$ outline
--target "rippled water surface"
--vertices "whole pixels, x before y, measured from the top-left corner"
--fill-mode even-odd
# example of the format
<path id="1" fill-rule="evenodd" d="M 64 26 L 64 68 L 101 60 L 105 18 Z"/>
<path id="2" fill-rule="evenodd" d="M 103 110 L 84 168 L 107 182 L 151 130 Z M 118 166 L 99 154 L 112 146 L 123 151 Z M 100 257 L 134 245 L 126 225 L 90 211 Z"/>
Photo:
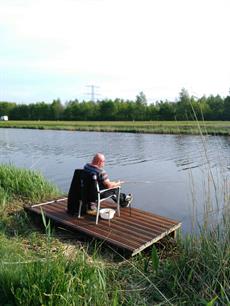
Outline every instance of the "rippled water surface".
<path id="1" fill-rule="evenodd" d="M 192 217 L 194 213 L 202 220 L 204 205 L 208 205 L 207 194 L 211 193 L 211 198 L 215 201 L 218 194 L 218 201 L 222 201 L 223 186 L 229 178 L 230 160 L 230 137 L 216 137 L 186 136 L 143 134 L 117 133 L 84 132 L 14 129 L 0 129 L 0 163 L 11 163 L 17 166 L 41 171 L 49 180 L 58 185 L 63 192 L 68 192 L 74 169 L 82 167 L 85 163 L 90 161 L 95 152 L 103 152 L 106 157 L 106 169 L 111 179 L 121 179 L 127 181 L 123 186 L 123 191 L 134 193 L 134 206 L 182 221 L 185 232 L 190 230 Z"/>

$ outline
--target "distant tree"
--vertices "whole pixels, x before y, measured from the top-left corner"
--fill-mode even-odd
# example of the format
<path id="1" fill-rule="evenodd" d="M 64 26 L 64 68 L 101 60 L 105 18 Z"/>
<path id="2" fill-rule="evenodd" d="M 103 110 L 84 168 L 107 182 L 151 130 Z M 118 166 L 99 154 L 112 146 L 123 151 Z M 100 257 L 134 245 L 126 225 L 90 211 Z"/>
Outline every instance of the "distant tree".
<path id="1" fill-rule="evenodd" d="M 144 93 L 141 91 L 136 97 L 136 103 L 141 105 L 145 105 L 146 107 L 147 103 L 147 99 Z"/>
<path id="2" fill-rule="evenodd" d="M 146 120 L 159 120 L 159 106 L 157 101 L 156 105 L 153 103 L 150 104 L 147 109 L 146 114 Z"/>
<path id="3" fill-rule="evenodd" d="M 10 112 L 10 119 L 15 120 L 30 120 L 31 118 L 31 114 L 29 105 L 23 104 L 18 104 L 20 105 L 16 105 Z"/>
<path id="4" fill-rule="evenodd" d="M 80 120 L 79 117 L 79 104 L 80 104 L 78 100 L 76 99 L 72 101 L 69 101 L 66 103 L 64 111 L 63 116 L 65 120 Z"/>
<path id="5" fill-rule="evenodd" d="M 142 91 L 136 96 L 135 107 L 133 111 L 134 120 L 145 120 L 146 117 L 147 101 L 145 94 Z"/>
<path id="6" fill-rule="evenodd" d="M 54 100 L 51 104 L 43 102 L 38 102 L 34 104 L 18 104 L 4 101 L 0 102 L 0 115 L 8 115 L 10 119 L 23 120 L 104 120 L 175 120 L 193 120 L 196 118 L 200 120 L 230 120 L 230 95 L 223 99 L 220 95 L 208 97 L 204 96 L 199 99 L 193 96 L 190 97 L 188 91 L 182 87 L 178 100 L 174 102 L 164 101 L 153 103 L 148 105 L 145 94 L 141 92 L 137 95 L 135 101 L 131 100 L 115 99 L 116 100 L 107 99 L 95 102 L 85 101 L 80 102 L 76 99 L 72 101 L 67 101 L 64 106 L 59 99 Z"/>
<path id="7" fill-rule="evenodd" d="M 220 95 L 214 96 L 212 95 L 207 98 L 207 104 L 209 105 L 210 109 L 210 113 L 208 118 L 206 119 L 211 120 L 221 120 L 223 119 L 224 107 L 224 101 Z"/>
<path id="8" fill-rule="evenodd" d="M 99 112 L 99 108 L 98 103 L 96 103 L 92 101 L 87 101 L 89 102 L 84 102 L 82 105 L 82 107 L 84 111 L 85 116 L 85 120 L 97 120 L 97 119 Z"/>
<path id="9" fill-rule="evenodd" d="M 124 101 L 123 99 L 115 99 L 114 101 L 116 108 L 116 117 L 113 119 L 118 120 L 124 121 L 129 120 L 133 120 L 130 111 L 132 112 L 132 108 L 130 104 L 132 102 L 128 101 Z"/>
<path id="10" fill-rule="evenodd" d="M 31 120 L 48 120 L 52 119 L 52 118 L 50 114 L 50 105 L 45 103 L 46 102 L 38 102 L 34 104 L 29 104 L 30 116 Z"/>
<path id="11" fill-rule="evenodd" d="M 78 104 L 78 120 L 87 121 L 85 120 L 90 120 L 94 119 L 95 113 L 94 114 L 95 106 L 95 102 L 91 101 L 88 102 L 84 101 Z"/>
<path id="12" fill-rule="evenodd" d="M 10 112 L 16 107 L 16 103 L 8 102 L 0 102 L 0 116 L 1 116 L 5 115 L 10 116 Z"/>
<path id="13" fill-rule="evenodd" d="M 227 96 L 224 100 L 223 115 L 223 120 L 230 120 L 230 96 Z"/>
<path id="14" fill-rule="evenodd" d="M 202 96 L 200 99 L 196 100 L 192 97 L 191 99 L 191 103 L 193 114 L 194 119 L 202 120 L 206 120 L 209 118 L 211 110 L 209 104 L 208 105 L 206 96 Z"/>
<path id="15" fill-rule="evenodd" d="M 179 94 L 179 103 L 185 103 L 183 104 L 190 103 L 190 97 L 188 91 L 184 88 L 182 88 Z"/>
<path id="16" fill-rule="evenodd" d="M 63 116 L 64 108 L 62 104 L 61 103 L 60 99 L 55 99 L 57 100 L 53 100 L 53 102 L 51 104 L 50 108 L 51 114 L 51 118 L 54 120 L 60 120 Z"/>
<path id="17" fill-rule="evenodd" d="M 114 120 L 115 117 L 116 119 L 116 104 L 111 100 L 104 100 L 99 102 L 99 112 L 100 120 Z"/>
<path id="18" fill-rule="evenodd" d="M 176 104 L 176 110 L 175 115 L 177 120 L 189 120 L 193 119 L 194 116 L 192 110 L 191 103 L 191 99 L 188 92 L 185 88 L 182 88 L 181 92 L 179 94 L 179 100 Z"/>
<path id="19" fill-rule="evenodd" d="M 173 103 L 171 102 L 169 102 L 165 101 L 167 102 L 162 102 L 158 104 L 158 115 L 160 120 L 174 120 L 175 118 L 175 108 Z"/>

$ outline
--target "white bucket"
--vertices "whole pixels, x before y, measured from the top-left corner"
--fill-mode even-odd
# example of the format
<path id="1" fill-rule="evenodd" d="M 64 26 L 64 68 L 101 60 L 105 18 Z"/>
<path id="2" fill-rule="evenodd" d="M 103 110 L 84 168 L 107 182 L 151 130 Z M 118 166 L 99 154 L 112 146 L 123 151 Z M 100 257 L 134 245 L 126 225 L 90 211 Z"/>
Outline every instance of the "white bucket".
<path id="1" fill-rule="evenodd" d="M 115 210 L 110 208 L 103 208 L 105 209 L 100 209 L 100 216 L 102 219 L 109 220 L 113 218 L 115 213 Z"/>

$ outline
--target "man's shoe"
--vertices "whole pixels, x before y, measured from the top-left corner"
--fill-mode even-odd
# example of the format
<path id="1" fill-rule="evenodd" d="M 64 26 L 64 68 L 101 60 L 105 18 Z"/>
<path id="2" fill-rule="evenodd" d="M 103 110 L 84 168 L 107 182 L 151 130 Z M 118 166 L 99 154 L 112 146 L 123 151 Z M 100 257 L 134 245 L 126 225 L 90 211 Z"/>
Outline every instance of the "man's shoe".
<path id="1" fill-rule="evenodd" d="M 128 194 L 127 196 L 126 194 L 125 200 L 121 205 L 121 207 L 129 207 L 132 201 L 133 201 L 133 197 L 132 194 Z"/>
<path id="2" fill-rule="evenodd" d="M 93 216 L 96 216 L 97 214 L 97 210 L 92 210 L 90 209 L 86 211 L 86 214 Z"/>
<path id="3" fill-rule="evenodd" d="M 96 203 L 92 202 L 89 204 L 89 208 L 90 207 L 86 212 L 88 214 L 94 216 L 96 216 L 97 212 L 97 207 Z"/>

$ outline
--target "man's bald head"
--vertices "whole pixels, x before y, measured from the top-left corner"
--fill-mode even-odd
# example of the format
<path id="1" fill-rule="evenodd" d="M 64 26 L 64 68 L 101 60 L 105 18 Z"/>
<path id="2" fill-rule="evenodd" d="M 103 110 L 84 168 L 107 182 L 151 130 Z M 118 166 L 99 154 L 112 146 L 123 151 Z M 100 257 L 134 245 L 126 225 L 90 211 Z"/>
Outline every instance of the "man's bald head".
<path id="1" fill-rule="evenodd" d="M 93 157 L 92 164 L 92 165 L 96 166 L 100 168 L 101 167 L 103 167 L 105 160 L 105 158 L 103 154 L 102 153 L 98 153 Z"/>

